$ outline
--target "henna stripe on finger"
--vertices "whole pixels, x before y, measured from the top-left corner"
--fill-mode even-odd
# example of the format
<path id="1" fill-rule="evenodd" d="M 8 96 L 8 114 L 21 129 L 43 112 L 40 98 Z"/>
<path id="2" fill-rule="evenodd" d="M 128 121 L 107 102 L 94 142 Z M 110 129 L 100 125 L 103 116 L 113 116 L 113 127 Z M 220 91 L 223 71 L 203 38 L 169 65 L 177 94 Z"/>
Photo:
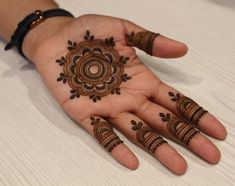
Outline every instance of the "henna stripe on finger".
<path id="1" fill-rule="evenodd" d="M 138 32 L 136 33 L 132 31 L 133 32 L 125 34 L 125 38 L 127 43 L 127 45 L 136 47 L 146 52 L 147 54 L 152 55 L 153 47 L 155 38 L 159 36 L 160 35 L 159 33 L 155 33 L 148 31 L 144 31 Z"/>
<path id="2" fill-rule="evenodd" d="M 84 37 L 84 41 L 79 43 L 68 41 L 68 48 L 69 52 L 66 56 L 56 60 L 57 63 L 61 66 L 63 66 L 63 71 L 57 79 L 57 81 L 61 81 L 64 83 L 68 82 L 68 83 L 71 88 L 71 99 L 78 98 L 81 96 L 89 96 L 89 98 L 95 102 L 99 100 L 103 97 L 109 94 L 121 94 L 120 89 L 121 82 L 125 82 L 131 79 L 131 77 L 124 73 L 124 64 L 126 64 L 129 59 L 128 57 L 120 56 L 114 48 L 115 45 L 113 37 L 107 38 L 105 40 L 97 39 L 87 31 Z"/>
<path id="3" fill-rule="evenodd" d="M 178 93 L 174 94 L 173 92 L 170 92 L 168 93 L 171 98 L 172 101 L 176 102 L 176 108 L 179 114 L 183 117 L 190 121 L 194 124 L 197 125 L 200 119 L 204 114 L 208 112 L 208 111 L 205 110 L 195 102 L 191 99 L 187 97 L 183 96 L 182 96 Z"/>
<path id="4" fill-rule="evenodd" d="M 161 113 L 159 113 L 160 118 L 161 116 L 162 121 L 167 123 L 167 127 L 168 131 L 180 141 L 187 145 L 189 145 L 190 140 L 197 134 L 199 133 L 199 131 L 195 129 L 192 125 L 188 124 L 183 120 L 182 120 L 175 116 L 171 116 L 170 113 L 165 113 L 167 114 Z"/>
<path id="5" fill-rule="evenodd" d="M 91 125 L 93 125 L 94 126 L 93 131 L 94 135 L 99 142 L 106 150 L 110 152 L 119 144 L 123 143 L 123 142 L 117 135 L 113 130 L 109 123 L 105 121 L 101 121 L 100 118 L 90 117 L 91 121 Z"/>
<path id="6" fill-rule="evenodd" d="M 146 148 L 149 152 L 154 153 L 157 148 L 164 143 L 167 143 L 161 136 L 156 134 L 147 126 L 143 126 L 143 123 L 141 122 L 137 122 L 131 119 L 132 129 L 136 131 L 136 138 L 138 142 Z"/>

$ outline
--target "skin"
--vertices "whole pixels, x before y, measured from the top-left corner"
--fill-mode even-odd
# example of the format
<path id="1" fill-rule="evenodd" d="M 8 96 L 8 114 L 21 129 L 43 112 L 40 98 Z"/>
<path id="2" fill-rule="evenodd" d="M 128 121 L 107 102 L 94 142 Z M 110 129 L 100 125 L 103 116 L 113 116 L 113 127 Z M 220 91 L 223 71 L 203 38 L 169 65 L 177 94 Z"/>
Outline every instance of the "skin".
<path id="1" fill-rule="evenodd" d="M 134 31 L 135 32 L 146 30 L 129 21 L 117 18 L 97 15 L 84 15 L 75 19 L 66 17 L 58 17 L 48 19 L 32 30 L 26 36 L 23 43 L 23 51 L 27 58 L 34 63 L 44 82 L 55 99 L 68 115 L 80 123 L 85 130 L 94 136 L 90 117 L 99 117 L 108 122 L 123 133 L 132 141 L 141 147 L 136 138 L 136 131 L 132 130 L 131 120 L 134 120 L 152 128 L 155 132 L 180 143 L 167 129 L 166 125 L 159 116 L 160 112 L 174 115 L 178 115 L 176 108 L 176 103 L 170 100 L 167 92 L 180 92 L 161 81 L 137 56 L 133 48 L 126 45 L 125 37 L 125 33 Z M 110 37 L 114 37 L 115 47 L 119 54 L 130 58 L 125 67 L 125 72 L 132 77 L 132 79 L 120 85 L 121 91 L 121 95 L 108 95 L 100 101 L 96 103 L 92 102 L 88 97 L 82 96 L 77 99 L 70 100 L 70 88 L 68 84 L 58 83 L 56 80 L 62 69 L 55 61 L 62 56 L 65 56 L 68 52 L 66 48 L 68 40 L 79 42 L 83 41 L 83 37 L 86 30 L 89 30 L 96 38 L 103 39 Z M 42 0 L 35 2 L 28 0 L 9 0 L 0 2 L 0 36 L 8 42 L 17 25 L 26 15 L 37 9 L 46 10 L 58 7 L 52 0 Z M 170 170 L 177 174 L 184 174 L 187 168 L 187 164 L 185 160 L 171 145 L 164 143 L 157 149 L 153 155 L 164 165 Z M 219 162 L 221 154 L 218 149 L 205 135 L 201 133 L 192 138 L 187 148 L 210 163 L 215 164 Z M 155 39 L 153 49 L 153 56 L 167 58 L 181 57 L 187 53 L 187 46 L 184 44 L 161 35 Z M 213 116 L 207 112 L 200 120 L 197 126 L 199 130 L 219 140 L 224 140 L 227 134 L 225 127 Z M 120 144 L 112 150 L 111 154 L 118 162 L 131 169 L 136 169 L 138 166 L 138 160 L 134 153 L 124 144 Z M 8 13 L 10 9 L 13 10 L 10 17 Z M 9 21 L 4 21 L 7 16 Z"/>

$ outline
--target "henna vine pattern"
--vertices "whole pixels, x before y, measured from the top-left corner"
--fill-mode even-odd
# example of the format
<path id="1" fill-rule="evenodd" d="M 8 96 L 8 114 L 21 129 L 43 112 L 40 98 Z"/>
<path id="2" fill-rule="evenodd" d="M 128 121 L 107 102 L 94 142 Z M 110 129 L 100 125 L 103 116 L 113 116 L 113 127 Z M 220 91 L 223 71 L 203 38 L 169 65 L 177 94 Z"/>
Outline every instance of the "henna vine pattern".
<path id="1" fill-rule="evenodd" d="M 148 31 L 144 31 L 138 32 L 136 33 L 132 31 L 133 32 L 125 34 L 125 38 L 126 38 L 127 45 L 136 47 L 146 52 L 147 54 L 152 55 L 154 41 L 156 37 L 157 37 L 161 34 L 157 33 L 155 33 Z"/>
<path id="2" fill-rule="evenodd" d="M 105 121 L 101 121 L 100 118 L 97 118 L 91 117 L 91 125 L 95 126 L 93 128 L 94 135 L 101 145 L 110 152 L 119 144 L 124 143 L 120 139 L 115 133 L 109 123 Z"/>
<path id="3" fill-rule="evenodd" d="M 208 111 L 205 110 L 195 102 L 191 99 L 187 97 L 183 96 L 182 96 L 178 93 L 174 94 L 173 92 L 170 92 L 168 93 L 171 98 L 172 101 L 176 102 L 176 106 L 177 110 L 181 116 L 192 122 L 192 123 L 197 125 L 200 119 L 204 114 L 208 112 Z"/>
<path id="4" fill-rule="evenodd" d="M 64 83 L 68 82 L 68 83 L 71 88 L 71 94 L 70 98 L 73 99 L 76 97 L 87 96 L 95 102 L 105 96 L 109 94 L 121 94 L 119 87 L 121 83 L 131 79 L 131 77 L 124 73 L 124 64 L 130 59 L 127 57 L 119 56 L 118 52 L 114 48 L 115 45 L 113 37 L 105 39 L 106 40 L 95 39 L 93 35 L 87 30 L 83 41 L 79 43 L 68 41 L 68 45 L 67 49 L 70 50 L 66 56 L 56 60 L 56 62 L 61 66 L 63 66 L 63 71 L 57 79 L 57 81 L 61 81 Z"/>
<path id="5" fill-rule="evenodd" d="M 161 136 L 156 134 L 147 126 L 143 126 L 143 123 L 141 122 L 137 122 L 133 120 L 131 120 L 132 128 L 133 130 L 137 131 L 136 134 L 136 138 L 139 143 L 143 145 L 146 149 L 152 153 L 154 153 L 157 148 L 164 143 L 167 143 Z"/>
<path id="6" fill-rule="evenodd" d="M 188 124 L 184 121 L 175 116 L 171 116 L 170 113 L 166 113 L 166 114 L 163 113 L 159 113 L 160 116 L 163 122 L 167 122 L 167 128 L 169 132 L 179 140 L 187 145 L 188 145 L 190 141 L 195 135 L 199 133 L 199 131 L 195 129 L 192 125 Z"/>

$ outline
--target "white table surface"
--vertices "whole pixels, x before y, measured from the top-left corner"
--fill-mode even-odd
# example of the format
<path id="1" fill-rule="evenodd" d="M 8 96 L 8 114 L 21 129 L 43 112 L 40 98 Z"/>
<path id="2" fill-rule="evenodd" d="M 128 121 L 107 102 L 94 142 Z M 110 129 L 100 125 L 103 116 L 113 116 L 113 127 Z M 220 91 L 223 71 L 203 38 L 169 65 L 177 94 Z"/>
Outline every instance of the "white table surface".
<path id="1" fill-rule="evenodd" d="M 175 143 L 171 143 L 186 159 L 188 163 L 188 169 L 186 174 L 182 176 L 177 176 L 171 173 L 150 155 L 137 147 L 120 134 L 125 143 L 135 152 L 139 159 L 140 165 L 138 169 L 134 171 L 129 170 L 121 166 L 105 151 L 100 147 L 92 137 L 72 122 L 58 106 L 46 89 L 33 65 L 29 64 L 14 51 L 5 52 L 3 48 L 5 43 L 0 40 L 0 184 L 5 186 L 46 185 L 134 185 L 178 185 L 182 186 L 189 185 L 196 185 L 200 186 L 209 185 L 228 186 L 235 185 L 235 69 L 235 0 L 166 0 L 162 1 L 158 0 L 118 0 L 88 0 L 84 1 L 78 0 L 58 0 L 62 7 L 71 11 L 77 16 L 87 13 L 103 14 L 125 18 L 133 21 L 142 26 L 182 41 L 188 44 L 189 52 L 187 56 L 177 60 L 153 58 L 146 56 L 141 53 L 140 57 L 161 79 L 189 95 L 218 117 L 228 129 L 228 138 L 223 142 L 212 139 L 222 152 L 222 158 L 220 163 L 216 165 L 210 165 L 189 151 Z"/>

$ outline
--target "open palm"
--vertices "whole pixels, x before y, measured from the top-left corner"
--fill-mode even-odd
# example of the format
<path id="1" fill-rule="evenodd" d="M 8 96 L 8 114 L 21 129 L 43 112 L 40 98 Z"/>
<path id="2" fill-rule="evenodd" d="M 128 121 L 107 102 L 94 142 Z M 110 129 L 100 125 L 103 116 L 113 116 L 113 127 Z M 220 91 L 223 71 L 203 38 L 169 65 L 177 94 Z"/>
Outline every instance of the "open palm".
<path id="1" fill-rule="evenodd" d="M 187 52 L 187 47 L 183 44 L 162 36 L 151 34 L 144 29 L 128 21 L 116 18 L 94 15 L 85 15 L 73 20 L 62 26 L 49 37 L 40 43 L 33 61 L 34 61 L 40 74 L 50 91 L 57 101 L 68 115 L 77 121 L 105 147 L 119 162 L 132 169 L 137 168 L 138 164 L 137 158 L 131 151 L 117 136 L 112 129 L 113 126 L 122 132 L 138 145 L 144 148 L 154 155 L 157 159 L 175 173 L 180 174 L 185 172 L 187 165 L 183 157 L 170 146 L 160 135 L 164 136 L 180 143 L 211 163 L 217 163 L 220 158 L 220 153 L 214 144 L 196 129 L 196 128 L 218 139 L 224 139 L 226 135 L 226 131 L 222 124 L 210 114 L 197 105 L 196 103 L 166 84 L 161 82 L 151 71 L 148 67 L 141 62 L 132 46 L 136 46 L 157 57 L 179 57 L 183 55 Z M 128 37 L 137 33 L 143 33 L 139 38 L 139 43 L 128 41 Z M 185 105 L 185 112 L 179 110 L 179 106 L 183 99 L 192 106 Z M 193 105 L 197 110 L 198 117 L 194 115 L 190 118 L 188 109 L 193 109 Z M 151 44 L 150 40 L 146 39 L 148 33 L 151 36 L 155 36 L 150 47 L 144 44 Z M 169 126 L 173 126 L 173 131 L 171 131 Z"/>

